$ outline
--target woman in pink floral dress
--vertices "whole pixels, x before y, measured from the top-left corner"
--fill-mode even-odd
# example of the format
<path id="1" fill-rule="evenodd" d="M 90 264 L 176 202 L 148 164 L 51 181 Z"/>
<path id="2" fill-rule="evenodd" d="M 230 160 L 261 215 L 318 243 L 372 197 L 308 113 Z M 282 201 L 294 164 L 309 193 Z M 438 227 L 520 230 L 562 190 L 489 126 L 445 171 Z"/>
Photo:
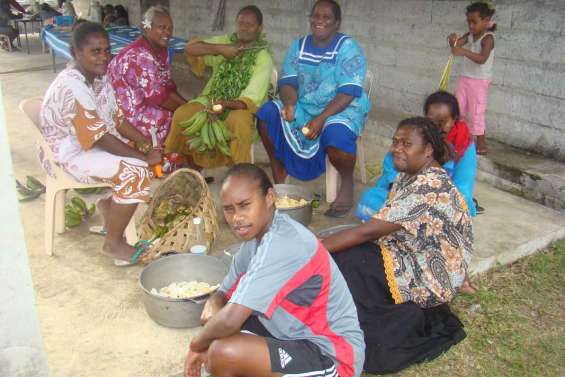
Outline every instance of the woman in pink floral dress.
<path id="1" fill-rule="evenodd" d="M 171 77 L 171 70 L 168 61 L 168 45 L 173 29 L 172 19 L 165 8 L 157 6 L 150 8 L 145 14 L 143 21 L 143 35 L 120 52 L 111 62 L 108 69 L 108 73 L 113 85 L 119 105 L 128 121 L 143 134 L 150 137 L 150 128 L 156 128 L 159 145 L 163 143 L 169 131 L 173 112 L 187 101 L 177 92 L 176 86 Z"/>

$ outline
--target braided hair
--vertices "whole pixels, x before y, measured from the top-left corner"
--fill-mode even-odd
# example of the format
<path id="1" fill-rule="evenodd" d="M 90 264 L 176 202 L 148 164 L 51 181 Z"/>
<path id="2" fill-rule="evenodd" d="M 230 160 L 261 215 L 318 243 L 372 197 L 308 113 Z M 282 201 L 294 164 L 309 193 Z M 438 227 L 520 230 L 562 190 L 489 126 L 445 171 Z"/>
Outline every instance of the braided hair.
<path id="1" fill-rule="evenodd" d="M 412 117 L 401 121 L 396 130 L 406 127 L 418 130 L 425 144 L 431 144 L 433 151 L 433 157 L 441 166 L 452 158 L 452 151 L 448 144 L 444 140 L 441 133 L 440 127 L 431 120 L 424 117 Z"/>

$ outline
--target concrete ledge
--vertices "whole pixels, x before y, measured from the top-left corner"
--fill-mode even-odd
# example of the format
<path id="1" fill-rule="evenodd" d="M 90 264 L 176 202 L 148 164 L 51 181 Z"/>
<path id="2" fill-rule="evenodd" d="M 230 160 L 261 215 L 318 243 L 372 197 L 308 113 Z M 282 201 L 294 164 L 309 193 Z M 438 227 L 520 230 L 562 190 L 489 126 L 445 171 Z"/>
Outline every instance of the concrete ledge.
<path id="1" fill-rule="evenodd" d="M 565 212 L 565 163 L 549 159 L 508 146 L 504 144 L 489 140 L 489 156 L 479 158 L 479 165 L 478 180 L 488 183 L 500 189 L 560 211 Z"/>

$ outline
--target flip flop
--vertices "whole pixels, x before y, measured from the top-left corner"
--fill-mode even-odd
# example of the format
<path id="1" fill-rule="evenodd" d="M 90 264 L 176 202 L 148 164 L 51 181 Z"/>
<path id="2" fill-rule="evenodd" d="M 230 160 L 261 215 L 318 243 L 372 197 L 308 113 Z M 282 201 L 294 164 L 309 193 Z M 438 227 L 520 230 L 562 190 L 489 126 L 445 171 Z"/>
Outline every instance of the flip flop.
<path id="1" fill-rule="evenodd" d="M 483 214 L 485 212 L 485 208 L 479 205 L 478 201 L 474 198 L 473 197 L 473 201 L 475 205 L 476 209 L 477 216 L 478 215 Z"/>
<path id="2" fill-rule="evenodd" d="M 333 203 L 330 207 L 324 214 L 327 217 L 338 218 L 342 218 L 346 217 L 353 207 L 353 205 L 341 204 L 335 205 L 334 207 Z"/>
<path id="3" fill-rule="evenodd" d="M 134 248 L 138 251 L 131 257 L 129 261 L 122 260 L 118 259 L 114 259 L 114 265 L 118 267 L 125 267 L 132 266 L 138 263 L 141 256 L 148 251 L 151 244 L 151 242 L 146 240 L 140 240 L 134 244 Z"/>
<path id="4" fill-rule="evenodd" d="M 94 225 L 89 228 L 89 232 L 93 234 L 104 236 L 108 235 L 107 234 L 107 230 L 101 225 Z"/>

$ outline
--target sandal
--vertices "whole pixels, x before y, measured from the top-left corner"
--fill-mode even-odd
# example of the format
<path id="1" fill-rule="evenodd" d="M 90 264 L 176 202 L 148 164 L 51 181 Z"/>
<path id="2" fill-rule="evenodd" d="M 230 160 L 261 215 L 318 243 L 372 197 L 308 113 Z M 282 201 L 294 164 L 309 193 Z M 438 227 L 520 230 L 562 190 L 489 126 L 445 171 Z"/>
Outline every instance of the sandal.
<path id="1" fill-rule="evenodd" d="M 139 258 L 149 250 L 152 241 L 140 240 L 134 244 L 134 248 L 137 250 L 135 254 L 131 256 L 129 261 L 117 259 L 114 259 L 114 265 L 118 267 L 126 267 L 134 265 L 139 262 Z"/>
<path id="2" fill-rule="evenodd" d="M 338 204 L 334 205 L 332 202 L 332 204 L 328 210 L 323 214 L 328 217 L 338 218 L 342 218 L 346 217 L 353 207 L 353 205 L 351 204 Z"/>
<path id="3" fill-rule="evenodd" d="M 107 234 L 107 230 L 101 225 L 94 225 L 89 228 L 89 232 L 93 234 L 104 236 L 108 235 Z"/>
<path id="4" fill-rule="evenodd" d="M 484 213 L 485 212 L 485 208 L 479 205 L 477 199 L 473 198 L 473 201 L 475 205 L 476 210 L 476 214 L 479 215 Z"/>

